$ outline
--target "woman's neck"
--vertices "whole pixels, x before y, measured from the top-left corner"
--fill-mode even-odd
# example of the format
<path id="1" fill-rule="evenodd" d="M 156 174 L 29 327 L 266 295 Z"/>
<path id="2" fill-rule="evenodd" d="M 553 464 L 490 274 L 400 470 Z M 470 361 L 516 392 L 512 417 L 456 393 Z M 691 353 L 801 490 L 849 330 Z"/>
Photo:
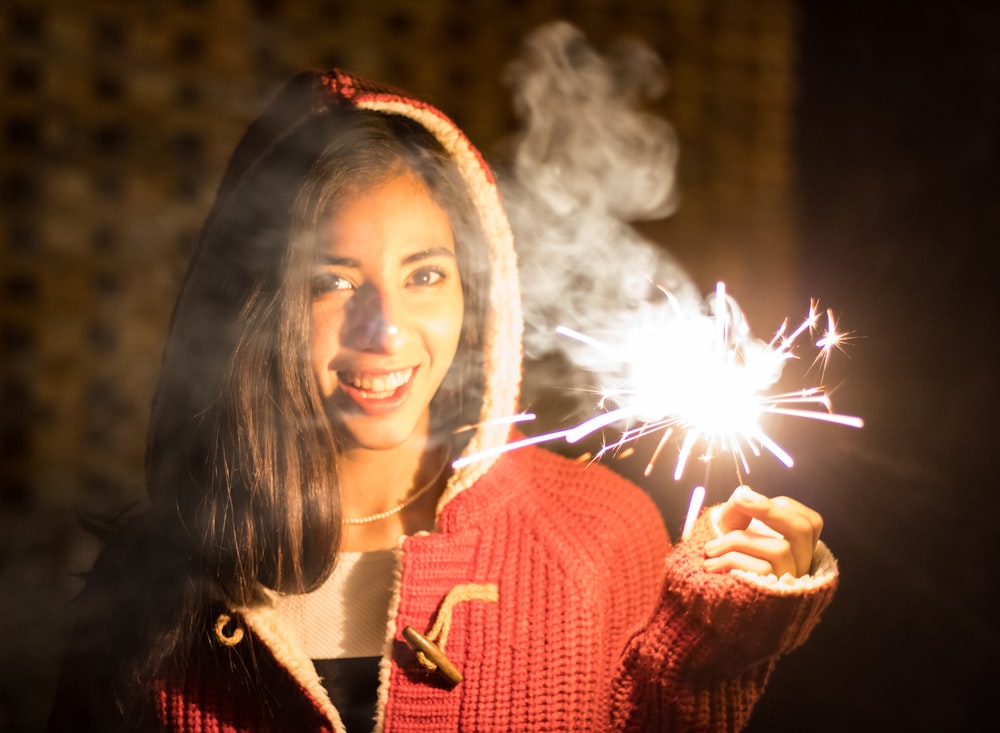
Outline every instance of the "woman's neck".
<path id="1" fill-rule="evenodd" d="M 391 450 L 373 451 L 359 448 L 346 450 L 341 463 L 340 480 L 342 503 L 342 513 L 345 519 L 356 520 L 385 515 L 377 519 L 360 523 L 344 523 L 341 550 L 362 552 L 396 547 L 401 537 L 423 530 L 433 530 L 436 522 L 436 506 L 446 480 L 448 455 L 444 446 L 429 446 L 425 439 L 412 444 L 408 443 Z M 393 510 L 422 490 L 421 494 L 397 512 Z"/>

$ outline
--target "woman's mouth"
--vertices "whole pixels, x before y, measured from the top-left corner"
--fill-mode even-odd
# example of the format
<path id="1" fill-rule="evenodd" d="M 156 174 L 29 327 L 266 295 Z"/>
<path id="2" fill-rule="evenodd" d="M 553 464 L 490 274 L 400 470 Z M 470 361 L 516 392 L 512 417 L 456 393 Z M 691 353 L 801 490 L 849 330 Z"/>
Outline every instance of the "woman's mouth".
<path id="1" fill-rule="evenodd" d="M 412 379 L 415 368 L 406 369 L 384 373 L 354 372 L 337 372 L 338 379 L 345 393 L 366 412 L 371 413 L 389 411 L 402 403 Z"/>

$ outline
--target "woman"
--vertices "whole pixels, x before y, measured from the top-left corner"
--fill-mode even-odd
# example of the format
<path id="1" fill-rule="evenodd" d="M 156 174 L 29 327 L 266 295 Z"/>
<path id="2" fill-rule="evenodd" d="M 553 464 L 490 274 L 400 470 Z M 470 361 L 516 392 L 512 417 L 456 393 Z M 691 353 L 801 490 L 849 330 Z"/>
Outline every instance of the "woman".
<path id="1" fill-rule="evenodd" d="M 249 128 L 230 163 L 175 310 L 152 416 L 147 465 L 150 506 L 110 539 L 89 580 L 52 716 L 51 730 L 378 730 L 382 731 L 735 730 L 745 724 L 778 656 L 804 641 L 834 591 L 836 564 L 819 539 L 820 517 L 791 498 L 769 499 L 741 488 L 728 503 L 704 513 L 690 538 L 672 547 L 654 505 L 637 488 L 600 466 L 583 467 L 538 448 L 526 448 L 452 469 L 453 459 L 507 443 L 511 433 L 503 418 L 516 413 L 520 372 L 520 304 L 511 236 L 490 171 L 459 130 L 437 109 L 337 71 L 297 76 Z M 771 530 L 748 529 L 755 518 Z"/>

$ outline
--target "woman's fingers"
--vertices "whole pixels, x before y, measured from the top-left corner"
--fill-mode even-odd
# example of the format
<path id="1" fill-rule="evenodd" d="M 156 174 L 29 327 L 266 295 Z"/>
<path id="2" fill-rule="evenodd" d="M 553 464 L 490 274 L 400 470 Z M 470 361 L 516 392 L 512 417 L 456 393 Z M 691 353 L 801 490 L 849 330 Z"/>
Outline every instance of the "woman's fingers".
<path id="1" fill-rule="evenodd" d="M 738 486 L 730 497 L 722 506 L 718 519 L 719 527 L 723 533 L 748 527 L 753 518 L 762 512 L 769 511 L 771 507 L 771 499 L 754 491 L 747 486 Z"/>
<path id="2" fill-rule="evenodd" d="M 746 530 L 735 530 L 705 544 L 706 557 L 705 568 L 713 572 L 727 572 L 733 569 L 742 569 L 765 575 L 771 573 L 780 576 L 786 573 L 797 574 L 797 568 L 790 545 L 783 537 L 761 534 Z"/>
<path id="3" fill-rule="evenodd" d="M 724 538 L 732 536 L 732 551 L 767 562 L 778 576 L 788 571 L 797 576 L 807 574 L 811 569 L 813 554 L 823 528 L 823 520 L 818 512 L 789 497 L 769 498 L 741 485 L 721 508 L 718 520 Z M 745 532 L 755 519 L 780 536 L 782 545 L 764 541 L 769 535 L 759 532 Z M 720 571 L 731 569 L 714 562 Z M 714 559 L 720 554 L 709 554 L 706 546 L 706 554 Z"/>
<path id="4" fill-rule="evenodd" d="M 742 570 L 752 572 L 760 575 L 779 574 L 767 560 L 742 553 L 732 552 L 716 558 L 707 558 L 704 563 L 705 569 L 710 572 L 723 573 L 733 570 Z"/>
<path id="5" fill-rule="evenodd" d="M 783 516 L 788 516 L 788 531 L 799 530 L 805 536 L 809 537 L 810 555 L 812 550 L 819 541 L 823 526 L 823 519 L 819 513 L 807 506 L 789 497 L 780 496 L 772 499 L 772 503 L 781 510 L 778 516 L 779 521 Z M 782 533 L 787 534 L 775 525 L 773 528 Z"/>

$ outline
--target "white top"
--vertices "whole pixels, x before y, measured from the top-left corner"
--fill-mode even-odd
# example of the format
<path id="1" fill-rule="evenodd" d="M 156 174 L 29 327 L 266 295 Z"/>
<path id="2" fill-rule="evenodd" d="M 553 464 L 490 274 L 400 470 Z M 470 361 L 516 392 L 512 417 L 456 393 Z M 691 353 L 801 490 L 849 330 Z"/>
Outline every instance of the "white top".
<path id="1" fill-rule="evenodd" d="M 398 560 L 397 550 L 390 549 L 370 552 L 344 552 L 339 555 L 333 572 L 321 587 L 308 594 L 278 596 L 277 610 L 297 636 L 305 652 L 312 660 L 383 656 L 389 612 Z"/>

